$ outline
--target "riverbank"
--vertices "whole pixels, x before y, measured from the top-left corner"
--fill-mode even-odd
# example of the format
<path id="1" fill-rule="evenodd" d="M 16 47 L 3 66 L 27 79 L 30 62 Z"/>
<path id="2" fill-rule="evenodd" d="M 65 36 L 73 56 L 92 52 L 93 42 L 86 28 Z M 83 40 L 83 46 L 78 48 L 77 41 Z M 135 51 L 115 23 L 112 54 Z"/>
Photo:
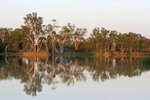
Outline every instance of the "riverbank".
<path id="1" fill-rule="evenodd" d="M 48 56 L 48 53 L 46 52 L 25 52 L 23 53 L 8 53 L 8 56 L 26 56 L 30 57 L 35 56 Z M 5 56 L 5 54 L 4 53 L 0 53 L 0 56 Z"/>
<path id="2" fill-rule="evenodd" d="M 66 53 L 56 53 L 55 56 L 61 56 L 74 57 L 90 57 L 94 56 L 95 57 L 103 56 L 103 54 L 101 53 L 96 53 L 82 52 L 68 52 Z"/>
<path id="3" fill-rule="evenodd" d="M 103 53 L 89 52 L 67 52 L 65 53 L 55 53 L 54 57 L 55 56 L 59 56 L 74 57 L 98 57 L 105 56 L 103 57 L 118 56 L 122 57 L 125 56 L 127 57 L 130 56 L 128 57 L 133 56 L 150 56 L 150 53 L 115 53 L 117 52 L 113 53 L 108 53 L 110 52 Z M 37 56 L 51 56 L 51 54 L 49 54 L 46 52 L 26 52 L 22 53 L 9 53 L 8 56 L 30 56 L 28 57 Z M 0 53 L 0 56 L 5 56 L 5 54 L 4 53 Z"/>
<path id="4" fill-rule="evenodd" d="M 124 57 L 128 57 L 133 56 L 131 57 L 135 56 L 133 57 L 142 56 L 150 56 L 150 53 L 116 53 L 118 52 L 112 53 L 108 53 L 110 52 L 103 53 L 89 52 L 68 52 L 66 53 L 56 53 L 55 56 L 60 56 L 75 57 L 102 57 L 100 56 L 108 57 L 113 56 Z"/>

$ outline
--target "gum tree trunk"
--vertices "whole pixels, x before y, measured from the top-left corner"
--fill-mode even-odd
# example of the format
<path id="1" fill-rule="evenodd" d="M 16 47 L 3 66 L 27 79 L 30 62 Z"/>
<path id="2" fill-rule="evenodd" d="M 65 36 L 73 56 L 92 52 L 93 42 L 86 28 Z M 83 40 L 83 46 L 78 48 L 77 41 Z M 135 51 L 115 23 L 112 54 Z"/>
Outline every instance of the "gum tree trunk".
<path id="1" fill-rule="evenodd" d="M 8 55 L 7 49 L 8 47 L 7 45 L 5 48 L 5 55 Z"/>
<path id="2" fill-rule="evenodd" d="M 54 55 L 55 51 L 55 47 L 53 43 L 52 48 L 52 55 Z"/>
<path id="3" fill-rule="evenodd" d="M 62 45 L 60 45 L 60 53 L 63 53 L 64 51 L 64 46 Z"/>
<path id="4" fill-rule="evenodd" d="M 130 53 L 133 53 L 133 48 L 131 47 L 130 49 Z"/>

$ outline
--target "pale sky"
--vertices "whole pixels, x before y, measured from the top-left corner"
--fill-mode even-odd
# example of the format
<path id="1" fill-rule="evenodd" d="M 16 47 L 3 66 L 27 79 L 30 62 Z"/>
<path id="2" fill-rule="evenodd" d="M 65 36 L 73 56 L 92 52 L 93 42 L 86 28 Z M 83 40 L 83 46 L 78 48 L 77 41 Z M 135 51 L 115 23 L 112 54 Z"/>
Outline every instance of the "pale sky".
<path id="1" fill-rule="evenodd" d="M 88 29 L 88 34 L 90 34 L 93 28 L 96 27 L 103 27 L 110 30 L 116 30 L 123 33 L 128 32 L 132 32 L 139 33 L 146 37 L 150 38 L 150 0 L 0 0 L 0 27 L 10 27 L 15 28 L 19 27 L 24 24 L 24 20 L 23 17 L 25 17 L 28 13 L 37 12 L 39 16 L 43 17 L 44 23 L 44 24 L 48 24 L 50 23 L 52 19 L 56 19 L 60 25 L 64 25 L 69 22 L 76 25 L 78 27 L 84 27 Z"/>

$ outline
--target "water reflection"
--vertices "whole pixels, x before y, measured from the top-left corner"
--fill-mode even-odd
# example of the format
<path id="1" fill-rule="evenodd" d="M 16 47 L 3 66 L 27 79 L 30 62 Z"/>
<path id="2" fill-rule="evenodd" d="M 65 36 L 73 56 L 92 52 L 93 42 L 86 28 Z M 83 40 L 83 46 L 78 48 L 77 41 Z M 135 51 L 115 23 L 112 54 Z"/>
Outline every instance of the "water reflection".
<path id="1" fill-rule="evenodd" d="M 86 81 L 86 79 L 90 76 L 95 82 L 104 81 L 108 79 L 116 79 L 117 77 L 124 76 L 129 77 L 140 76 L 142 72 L 144 72 L 150 70 L 150 58 L 130 57 L 115 57 L 107 58 L 103 57 L 95 58 L 80 58 L 60 57 L 7 57 L 0 57 L 0 80 L 4 80 L 19 79 L 24 85 L 24 91 L 29 95 L 36 96 L 38 92 L 41 92 L 43 84 L 47 84 L 52 86 L 52 89 L 56 89 L 57 85 L 59 85 L 59 83 L 63 83 L 68 85 L 69 86 L 74 84 L 79 81 Z"/>

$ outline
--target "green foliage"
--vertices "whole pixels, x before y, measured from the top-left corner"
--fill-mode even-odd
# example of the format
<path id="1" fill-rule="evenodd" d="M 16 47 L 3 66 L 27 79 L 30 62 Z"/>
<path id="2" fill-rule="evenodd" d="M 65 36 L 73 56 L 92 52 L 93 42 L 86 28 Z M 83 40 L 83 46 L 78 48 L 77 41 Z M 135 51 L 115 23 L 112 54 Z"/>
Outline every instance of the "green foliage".
<path id="1" fill-rule="evenodd" d="M 34 12 L 30 14 L 27 14 L 25 18 L 24 16 L 24 21 L 25 25 L 22 25 L 21 28 L 12 29 L 10 28 L 0 28 L 0 53 L 4 52 L 7 47 L 9 52 L 18 52 L 22 50 L 23 51 L 35 51 L 36 44 L 39 52 L 39 50 L 44 50 L 47 52 L 52 52 L 52 54 L 59 51 L 62 52 L 66 50 L 66 51 L 79 52 L 95 52 L 102 53 L 109 52 L 113 53 L 117 52 L 122 53 L 138 53 L 136 52 L 149 53 L 150 51 L 150 39 L 144 38 L 141 34 L 137 34 L 132 32 L 126 33 L 120 33 L 114 30 L 108 30 L 104 28 L 100 28 L 98 27 L 94 28 L 90 37 L 86 38 L 85 37 L 86 32 L 87 34 L 87 30 L 88 29 L 84 28 L 75 27 L 75 25 L 69 23 L 66 25 L 61 26 L 57 25 L 57 24 L 56 20 L 52 20 L 52 22 L 47 25 L 43 25 L 43 18 L 36 15 L 38 14 Z M 66 47 L 67 49 L 64 48 Z M 59 49 L 61 50 L 56 50 Z"/>
<path id="2" fill-rule="evenodd" d="M 8 50 L 14 52 L 20 52 L 18 51 L 23 49 L 24 42 L 25 43 L 26 42 L 24 38 L 25 36 L 22 32 L 22 30 L 20 29 L 16 29 L 9 35 L 8 39 L 9 38 L 8 42 L 9 48 Z"/>
<path id="3" fill-rule="evenodd" d="M 136 52 L 134 53 L 141 52 L 150 52 L 150 39 L 148 39 L 144 37 L 143 38 L 141 34 L 132 33 L 134 32 L 124 33 L 125 34 L 119 33 L 119 35 L 117 31 L 110 30 L 112 31 L 108 30 L 104 29 L 106 28 L 102 28 L 101 30 L 98 28 L 94 28 L 93 30 L 93 34 L 90 35 L 92 36 L 88 38 L 85 44 L 87 45 L 85 47 L 88 51 L 93 52 L 116 52 L 127 53 L 131 53 Z"/>

